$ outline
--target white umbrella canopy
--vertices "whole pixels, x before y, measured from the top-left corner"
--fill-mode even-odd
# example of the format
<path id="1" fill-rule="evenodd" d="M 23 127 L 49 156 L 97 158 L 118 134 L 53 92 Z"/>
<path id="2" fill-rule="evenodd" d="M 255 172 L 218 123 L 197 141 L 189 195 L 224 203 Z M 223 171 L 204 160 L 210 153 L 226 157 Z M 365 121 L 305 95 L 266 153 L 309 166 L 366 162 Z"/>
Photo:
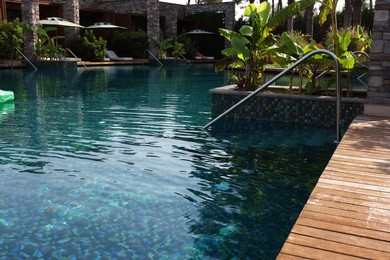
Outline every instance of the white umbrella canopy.
<path id="1" fill-rule="evenodd" d="M 57 17 L 47 17 L 46 19 L 40 20 L 39 19 L 38 23 L 43 25 L 58 26 L 70 27 L 74 27 L 85 28 L 79 24 L 73 23 L 63 18 Z"/>
<path id="2" fill-rule="evenodd" d="M 97 22 L 90 26 L 84 28 L 87 29 L 128 29 L 125 27 L 119 26 L 111 24 L 112 23 L 104 22 Z"/>
<path id="3" fill-rule="evenodd" d="M 200 29 L 195 29 L 193 30 L 192 30 L 188 32 L 184 33 L 187 35 L 210 35 L 215 33 L 210 32 Z"/>

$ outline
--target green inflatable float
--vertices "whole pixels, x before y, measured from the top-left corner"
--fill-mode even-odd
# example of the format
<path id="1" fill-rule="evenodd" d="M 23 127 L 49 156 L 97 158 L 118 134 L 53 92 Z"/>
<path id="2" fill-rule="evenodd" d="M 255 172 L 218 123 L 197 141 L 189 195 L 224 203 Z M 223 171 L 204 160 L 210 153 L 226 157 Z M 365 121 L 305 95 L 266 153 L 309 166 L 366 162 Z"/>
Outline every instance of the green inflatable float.
<path id="1" fill-rule="evenodd" d="M 6 91 L 0 90 L 0 104 L 5 102 L 14 100 L 14 93 L 11 91 Z"/>

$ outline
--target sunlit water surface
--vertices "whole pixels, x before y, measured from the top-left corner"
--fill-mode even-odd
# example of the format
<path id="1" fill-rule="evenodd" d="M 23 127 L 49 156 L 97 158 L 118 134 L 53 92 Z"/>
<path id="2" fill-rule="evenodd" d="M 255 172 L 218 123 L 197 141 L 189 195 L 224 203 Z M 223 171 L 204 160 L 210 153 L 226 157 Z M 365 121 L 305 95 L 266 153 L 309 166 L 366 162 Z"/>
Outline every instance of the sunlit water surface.
<path id="1" fill-rule="evenodd" d="M 117 259 L 209 259 L 274 259 L 334 149 L 334 132 L 327 130 L 306 130 L 298 126 L 263 126 L 261 131 L 246 133 L 229 132 L 207 133 L 200 128 L 210 120 L 211 100 L 209 89 L 223 85 L 226 81 L 226 74 L 214 74 L 212 66 L 203 66 L 150 68 L 146 66 L 132 67 L 116 67 L 60 70 L 0 70 L 0 89 L 14 91 L 16 97 L 13 103 L 0 105 L 0 258 L 22 258 Z"/>

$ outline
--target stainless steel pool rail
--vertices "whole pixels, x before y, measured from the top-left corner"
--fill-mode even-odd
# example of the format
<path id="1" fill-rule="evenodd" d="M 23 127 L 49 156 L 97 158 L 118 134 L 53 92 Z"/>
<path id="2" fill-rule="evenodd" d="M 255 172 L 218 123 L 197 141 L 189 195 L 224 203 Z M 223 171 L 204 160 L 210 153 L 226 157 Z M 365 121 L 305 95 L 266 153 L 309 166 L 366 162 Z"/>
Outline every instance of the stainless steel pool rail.
<path id="1" fill-rule="evenodd" d="M 14 47 L 15 50 L 19 52 L 19 54 L 21 54 L 26 61 L 36 70 L 37 70 L 37 67 L 34 65 L 32 63 L 23 53 L 24 52 L 22 52 L 16 47 Z M 12 58 L 12 62 L 13 64 L 13 60 Z"/>
<path id="2" fill-rule="evenodd" d="M 162 64 L 161 61 L 157 58 L 155 56 L 150 50 L 146 49 L 147 53 L 148 52 L 160 65 L 161 68 L 163 66 L 163 62 Z"/>
<path id="3" fill-rule="evenodd" d="M 368 74 L 366 73 L 365 73 L 361 74 L 361 75 L 357 77 L 357 79 L 366 89 L 368 86 L 368 84 L 364 82 L 361 78 L 365 76 L 366 75 Z M 356 54 L 360 54 L 364 55 L 369 61 L 369 54 L 365 53 L 367 52 L 360 51 L 356 51 L 352 53 Z"/>
<path id="4" fill-rule="evenodd" d="M 317 54 L 326 54 L 330 56 L 334 60 L 335 64 L 336 76 L 336 141 L 339 142 L 341 141 L 341 128 L 340 124 L 341 112 L 341 95 L 340 72 L 340 65 L 338 61 L 337 56 L 332 52 L 328 50 L 316 50 L 307 54 L 293 64 L 288 68 L 287 68 L 281 72 L 269 81 L 259 88 L 244 98 L 221 114 L 215 118 L 203 127 L 204 130 L 208 128 L 223 117 L 228 114 L 247 101 L 255 96 L 261 91 L 265 89 L 289 72 L 304 62 L 309 58 Z"/>
<path id="5" fill-rule="evenodd" d="M 72 56 L 78 60 L 79 60 L 79 58 L 75 55 L 71 49 L 67 48 L 66 47 L 66 51 L 68 51 Z M 82 60 L 80 58 L 80 63 L 84 66 L 85 69 L 86 67 L 86 66 Z"/>

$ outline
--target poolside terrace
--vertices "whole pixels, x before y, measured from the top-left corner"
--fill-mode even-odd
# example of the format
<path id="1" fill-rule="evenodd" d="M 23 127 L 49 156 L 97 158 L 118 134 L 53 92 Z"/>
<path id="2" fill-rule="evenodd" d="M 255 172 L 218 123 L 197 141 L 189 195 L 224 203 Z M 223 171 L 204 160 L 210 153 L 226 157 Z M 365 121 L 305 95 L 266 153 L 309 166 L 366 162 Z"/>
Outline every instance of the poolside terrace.
<path id="1" fill-rule="evenodd" d="M 386 117 L 362 115 L 355 118 L 341 141 L 318 182 L 286 241 L 277 259 L 390 259 L 390 126 L 389 107 L 383 107 Z"/>

